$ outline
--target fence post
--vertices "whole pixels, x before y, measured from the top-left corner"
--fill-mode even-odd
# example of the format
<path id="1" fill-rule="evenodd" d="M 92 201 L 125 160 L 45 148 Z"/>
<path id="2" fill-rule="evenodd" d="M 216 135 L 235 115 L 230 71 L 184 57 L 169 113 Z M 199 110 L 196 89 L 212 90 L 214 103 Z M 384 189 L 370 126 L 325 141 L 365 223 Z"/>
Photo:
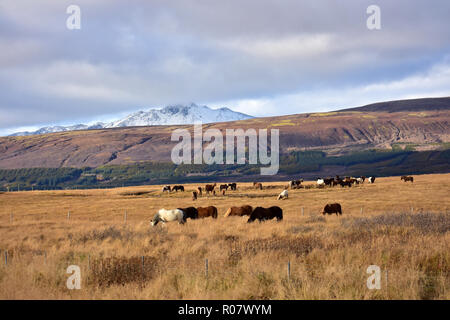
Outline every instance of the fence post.
<path id="1" fill-rule="evenodd" d="M 360 212 L 362 216 L 363 213 L 363 208 L 362 206 Z"/>
<path id="2" fill-rule="evenodd" d="M 290 266 L 290 260 L 288 260 L 287 269 L 288 282 L 290 282 L 291 267 Z"/>
<path id="3" fill-rule="evenodd" d="M 302 216 L 304 216 L 304 207 L 301 208 Z"/>
<path id="4" fill-rule="evenodd" d="M 386 291 L 387 296 L 389 296 L 389 292 L 388 281 L 388 270 L 386 269 L 385 277 L 385 281 Z"/>
<path id="5" fill-rule="evenodd" d="M 205 276 L 208 277 L 208 259 L 205 259 Z"/>
<path id="6" fill-rule="evenodd" d="M 67 219 L 70 220 L 70 210 L 69 210 L 67 215 Z"/>
<path id="7" fill-rule="evenodd" d="M 127 212 L 125 209 L 124 217 L 124 221 L 126 224 L 127 220 Z"/>

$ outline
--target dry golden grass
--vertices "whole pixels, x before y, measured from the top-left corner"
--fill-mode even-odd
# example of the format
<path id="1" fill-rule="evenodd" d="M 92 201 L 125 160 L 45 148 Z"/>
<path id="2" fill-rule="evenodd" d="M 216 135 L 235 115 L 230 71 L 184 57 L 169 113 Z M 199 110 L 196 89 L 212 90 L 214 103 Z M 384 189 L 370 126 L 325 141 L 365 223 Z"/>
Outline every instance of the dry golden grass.
<path id="1" fill-rule="evenodd" d="M 311 299 L 449 299 L 450 269 L 450 174 L 415 176 L 413 184 L 400 181 L 400 177 L 378 178 L 374 184 L 349 188 L 302 189 L 289 191 L 289 200 L 276 201 L 276 197 L 287 183 L 263 183 L 265 190 L 254 190 L 250 184 L 239 183 L 237 191 L 228 192 L 226 196 L 201 197 L 194 203 L 190 194 L 198 185 L 186 185 L 186 193 L 162 194 L 160 185 L 101 190 L 82 190 L 15 192 L 0 194 L 0 248 L 2 255 L 0 270 L 0 299 Z M 219 211 L 219 219 L 189 220 L 184 226 L 174 222 L 150 228 L 149 222 L 158 209 L 192 206 L 215 205 Z M 222 217 L 228 207 L 245 204 L 265 206 L 277 205 L 283 208 L 284 219 L 280 222 L 272 221 L 248 224 L 245 217 Z M 82 290 L 66 289 L 66 269 L 71 263 L 82 267 Z M 382 268 L 382 290 L 368 290 L 366 269 L 372 263 Z M 320 212 L 324 204 L 338 201 L 343 207 L 343 216 L 322 216 Z M 4 264 L 3 250 L 9 250 L 8 266 Z M 287 261 L 291 263 L 291 277 L 287 277 Z M 208 276 L 205 275 L 205 259 L 208 259 Z M 127 223 L 123 222 L 125 209 L 127 213 Z M 66 216 L 70 209 L 70 221 Z"/>

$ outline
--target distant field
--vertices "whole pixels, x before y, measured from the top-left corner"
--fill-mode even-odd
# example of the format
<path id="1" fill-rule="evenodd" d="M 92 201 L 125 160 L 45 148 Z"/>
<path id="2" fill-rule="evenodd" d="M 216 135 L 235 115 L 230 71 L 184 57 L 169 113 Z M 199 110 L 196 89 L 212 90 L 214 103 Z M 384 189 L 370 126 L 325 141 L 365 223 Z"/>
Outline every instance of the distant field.
<path id="1" fill-rule="evenodd" d="M 289 199 L 280 201 L 275 199 L 287 182 L 263 182 L 264 190 L 254 190 L 250 183 L 238 183 L 238 190 L 222 195 L 202 197 L 192 202 L 191 191 L 201 184 L 185 185 L 186 193 L 161 194 L 161 186 L 146 186 L 96 190 L 35 191 L 0 193 L 0 299 L 292 299 L 450 299 L 450 174 L 416 175 L 413 184 L 400 181 L 400 177 L 377 178 L 374 185 L 367 184 L 350 188 L 317 188 L 289 190 Z M 150 228 L 149 222 L 159 208 L 215 205 L 220 213 L 218 219 L 189 220 L 184 226 L 174 222 Z M 266 207 L 276 205 L 283 209 L 284 218 L 282 222 L 271 221 L 247 224 L 247 218 L 222 217 L 228 207 L 246 204 Z M 66 268 L 73 263 L 82 269 L 82 290 L 67 290 L 66 285 Z M 374 264 L 382 268 L 381 290 L 370 290 L 366 287 L 367 267 Z M 321 215 L 324 204 L 340 202 L 344 211 L 342 217 Z M 4 260 L 4 249 L 8 251 L 7 266 Z M 290 261 L 290 278 L 286 270 Z M 207 275 L 205 268 L 207 258 L 208 264 Z"/>

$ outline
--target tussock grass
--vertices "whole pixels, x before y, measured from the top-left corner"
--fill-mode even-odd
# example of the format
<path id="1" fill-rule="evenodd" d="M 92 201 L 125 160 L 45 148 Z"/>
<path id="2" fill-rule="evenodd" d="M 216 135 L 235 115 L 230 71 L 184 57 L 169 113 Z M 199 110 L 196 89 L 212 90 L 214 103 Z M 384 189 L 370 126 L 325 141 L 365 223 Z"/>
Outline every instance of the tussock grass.
<path id="1" fill-rule="evenodd" d="M 103 190 L 14 192 L 0 194 L 0 299 L 282 299 L 450 299 L 450 200 L 448 194 L 450 187 L 450 174 L 416 176 L 413 185 L 400 182 L 400 177 L 378 178 L 374 184 L 348 188 L 316 188 L 313 181 L 305 182 L 306 188 L 289 191 L 289 199 L 277 202 L 276 197 L 288 182 L 273 182 L 262 190 L 254 190 L 251 183 L 238 185 L 238 191 L 227 191 L 226 195 L 204 196 L 193 202 L 189 191 L 195 190 L 200 184 L 185 185 L 186 192 L 162 194 L 160 185 Z M 150 228 L 149 221 L 159 208 L 215 205 L 220 213 L 218 219 L 189 220 L 184 226 L 175 222 Z M 284 220 L 247 224 L 247 217 L 222 217 L 228 207 L 246 204 L 266 207 L 277 205 L 283 208 Z M 66 268 L 71 264 L 79 265 L 82 272 L 82 290 L 68 290 Z M 372 264 L 380 266 L 382 273 L 382 290 L 368 290 L 366 268 Z M 344 211 L 342 216 L 320 214 L 324 204 L 340 202 Z M 4 264 L 4 250 L 8 250 L 8 266 Z M 291 275 L 287 275 L 288 260 L 291 267 Z M 208 271 L 206 275 L 206 258 L 208 262 Z M 11 211 L 15 217 L 10 221 Z M 72 215 L 67 219 L 69 209 Z"/>

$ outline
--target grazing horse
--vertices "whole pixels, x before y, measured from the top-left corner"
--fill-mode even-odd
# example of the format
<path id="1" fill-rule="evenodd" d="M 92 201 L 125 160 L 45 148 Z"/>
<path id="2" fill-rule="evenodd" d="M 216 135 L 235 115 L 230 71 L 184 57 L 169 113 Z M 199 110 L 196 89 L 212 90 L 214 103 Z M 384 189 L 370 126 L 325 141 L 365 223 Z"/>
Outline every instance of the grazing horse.
<path id="1" fill-rule="evenodd" d="M 160 209 L 155 215 L 151 222 L 151 226 L 155 226 L 161 221 L 164 225 L 164 223 L 174 221 L 178 221 L 180 225 L 186 222 L 186 218 L 184 213 L 182 210 L 178 209 L 168 210 L 164 209 Z"/>
<path id="2" fill-rule="evenodd" d="M 197 200 L 197 193 L 198 192 L 194 191 L 192 193 L 192 200 L 195 200 L 193 201 Z"/>
<path id="3" fill-rule="evenodd" d="M 350 187 L 352 186 L 352 185 L 351 181 L 347 180 L 341 180 L 340 184 L 342 188 L 343 187 L 347 186 Z"/>
<path id="4" fill-rule="evenodd" d="M 177 185 L 173 187 L 172 190 L 178 192 L 178 190 L 182 191 L 183 192 L 185 191 L 184 186 L 180 185 Z"/>
<path id="5" fill-rule="evenodd" d="M 262 190 L 262 188 L 263 188 L 261 183 L 259 182 L 254 182 L 253 185 L 256 189 Z"/>
<path id="6" fill-rule="evenodd" d="M 177 208 L 185 213 L 184 214 L 185 219 L 189 218 L 192 219 L 197 219 L 198 217 L 198 212 L 196 208 L 194 207 L 189 207 L 185 208 Z"/>
<path id="7" fill-rule="evenodd" d="M 317 181 L 317 185 L 318 187 L 322 187 L 325 186 L 325 182 L 324 179 L 320 178 L 318 178 Z"/>
<path id="8" fill-rule="evenodd" d="M 249 217 L 253 209 L 252 206 L 246 205 L 245 205 L 241 207 L 230 207 L 226 212 L 224 215 L 224 217 L 233 216 L 243 216 L 248 215 Z"/>
<path id="9" fill-rule="evenodd" d="M 401 180 L 405 181 L 403 182 L 411 181 L 412 184 L 414 180 L 415 179 L 411 176 L 403 176 L 402 175 Z"/>
<path id="10" fill-rule="evenodd" d="M 326 213 L 331 214 L 336 213 L 337 216 L 338 214 L 342 215 L 342 211 L 341 206 L 339 203 L 332 203 L 334 204 L 329 204 L 325 205 L 325 206 L 322 212 L 323 215 L 328 214 Z"/>
<path id="11" fill-rule="evenodd" d="M 197 208 L 198 214 L 198 218 L 202 218 L 211 217 L 215 219 L 217 219 L 218 213 L 217 208 L 214 206 L 210 206 L 206 207 L 199 207 Z"/>
<path id="12" fill-rule="evenodd" d="M 369 183 L 373 184 L 375 180 L 375 177 L 371 176 L 373 177 L 369 177 L 368 180 Z"/>
<path id="13" fill-rule="evenodd" d="M 303 183 L 303 179 L 298 179 L 300 180 L 293 180 L 289 182 L 289 187 L 292 189 L 300 188 L 301 186 L 302 181 Z"/>
<path id="14" fill-rule="evenodd" d="M 227 190 L 229 186 L 227 185 L 229 184 L 223 184 L 221 185 L 220 185 L 219 189 L 220 191 L 225 190 Z"/>
<path id="15" fill-rule="evenodd" d="M 235 191 L 237 188 L 237 184 L 235 183 L 231 183 L 227 185 L 231 188 L 230 189 Z"/>
<path id="16" fill-rule="evenodd" d="M 258 207 L 253 210 L 247 222 L 248 223 L 250 223 L 257 219 L 261 222 L 262 221 L 271 219 L 276 218 L 278 222 L 279 221 L 283 219 L 283 215 L 282 210 L 279 206 L 273 206 L 269 208 Z"/>
<path id="17" fill-rule="evenodd" d="M 162 190 L 162 192 L 165 192 L 166 191 L 170 193 L 171 192 L 171 188 L 168 184 L 167 186 L 164 186 Z"/>
<path id="18" fill-rule="evenodd" d="M 288 199 L 288 189 L 287 191 L 286 189 L 282 191 L 279 195 L 277 199 L 277 200 L 284 199 Z"/>
<path id="19" fill-rule="evenodd" d="M 202 187 L 198 187 L 198 193 L 201 197 L 202 195 Z"/>
<path id="20" fill-rule="evenodd" d="M 214 185 L 210 185 L 208 184 L 205 186 L 206 194 L 210 194 L 208 193 L 213 192 L 216 185 L 216 183 L 212 184 Z"/>

